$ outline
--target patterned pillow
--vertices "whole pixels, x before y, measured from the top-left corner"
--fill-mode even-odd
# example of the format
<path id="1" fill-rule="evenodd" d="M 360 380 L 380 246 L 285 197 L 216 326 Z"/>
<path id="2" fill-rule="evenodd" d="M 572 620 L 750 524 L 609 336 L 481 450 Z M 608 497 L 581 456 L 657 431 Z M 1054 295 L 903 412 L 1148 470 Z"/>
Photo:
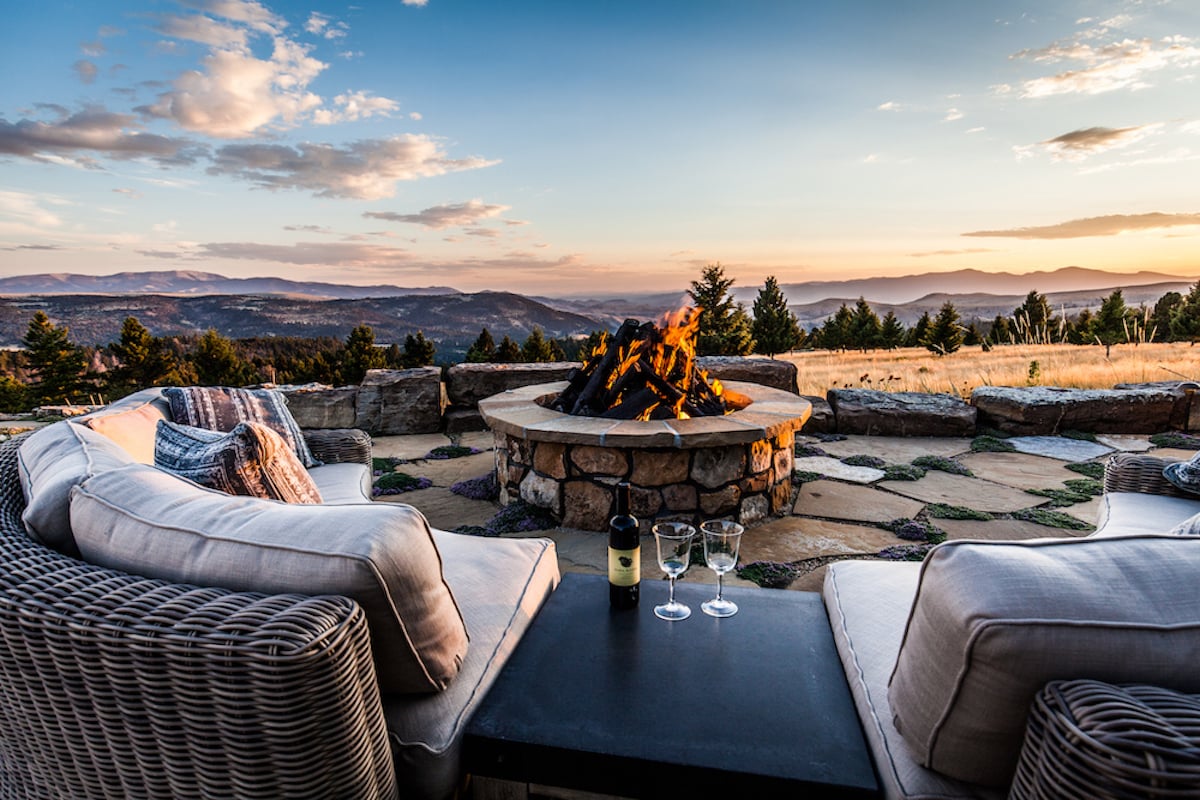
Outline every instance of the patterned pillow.
<path id="1" fill-rule="evenodd" d="M 1196 454 L 1191 460 L 1172 463 L 1166 466 L 1163 471 L 1164 477 L 1178 488 L 1186 492 L 1200 494 L 1200 454 Z"/>
<path id="2" fill-rule="evenodd" d="M 159 423 L 155 444 L 155 466 L 204 486 L 231 494 L 251 496 L 293 503 L 320 504 L 322 500 L 318 488 L 283 438 L 266 425 L 254 422 L 239 423 L 230 432 L 222 433 L 163 420 Z"/>
<path id="3" fill-rule="evenodd" d="M 273 390 L 253 390 L 224 387 L 170 387 L 164 393 L 169 403 L 173 420 L 178 423 L 223 432 L 231 431 L 239 422 L 255 422 L 264 424 L 273 429 L 291 446 L 305 467 L 319 466 L 321 462 L 314 458 L 297 423 L 287 408 L 285 395 Z"/>

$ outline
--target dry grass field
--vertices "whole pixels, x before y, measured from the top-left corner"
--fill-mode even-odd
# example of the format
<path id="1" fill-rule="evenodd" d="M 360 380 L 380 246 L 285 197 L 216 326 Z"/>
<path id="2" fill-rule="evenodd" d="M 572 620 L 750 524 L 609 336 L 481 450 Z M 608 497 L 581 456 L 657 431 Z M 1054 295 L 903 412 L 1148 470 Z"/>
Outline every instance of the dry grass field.
<path id="1" fill-rule="evenodd" d="M 939 357 L 922 348 L 906 348 L 893 351 L 850 352 L 812 351 L 776 356 L 796 363 L 801 394 L 823 396 L 829 388 L 867 388 L 888 391 L 913 391 L 951 393 L 967 398 L 975 387 L 983 385 L 1047 385 L 1076 388 L 1111 388 L 1115 383 L 1160 381 L 1189 379 L 1200 381 L 1200 347 L 1185 343 L 1116 345 L 1107 359 L 1104 347 L 1063 345 L 1007 345 L 984 352 L 978 347 L 965 347 L 950 356 Z"/>

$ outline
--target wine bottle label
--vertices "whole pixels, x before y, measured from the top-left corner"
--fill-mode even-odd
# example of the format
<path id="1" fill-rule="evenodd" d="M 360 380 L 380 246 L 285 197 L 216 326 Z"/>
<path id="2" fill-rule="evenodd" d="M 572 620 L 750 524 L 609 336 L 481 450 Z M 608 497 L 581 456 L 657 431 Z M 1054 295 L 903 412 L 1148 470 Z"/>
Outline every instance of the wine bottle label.
<path id="1" fill-rule="evenodd" d="M 640 581 L 640 546 L 627 550 L 619 550 L 609 547 L 608 552 L 608 574 L 609 582 L 616 586 L 627 587 L 637 585 Z"/>

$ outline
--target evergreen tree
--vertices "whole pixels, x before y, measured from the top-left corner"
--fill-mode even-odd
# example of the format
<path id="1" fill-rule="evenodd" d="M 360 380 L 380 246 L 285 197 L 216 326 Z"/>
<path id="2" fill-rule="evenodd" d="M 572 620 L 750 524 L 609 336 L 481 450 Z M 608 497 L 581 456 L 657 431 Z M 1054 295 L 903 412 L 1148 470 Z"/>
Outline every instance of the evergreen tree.
<path id="1" fill-rule="evenodd" d="M 753 304 L 753 317 L 752 334 L 754 341 L 754 352 L 765 354 L 774 359 L 775 354 L 791 350 L 798 346 L 803 337 L 796 316 L 789 310 L 786 299 L 779 287 L 775 277 L 769 275 Z"/>
<path id="2" fill-rule="evenodd" d="M 414 335 L 408 334 L 405 340 L 401 362 L 404 368 L 414 368 L 433 364 L 436 351 L 435 343 L 424 336 L 423 331 L 419 331 Z"/>
<path id="3" fill-rule="evenodd" d="M 977 346 L 981 344 L 982 338 L 980 334 L 975 321 L 972 321 L 967 327 L 964 332 L 962 345 L 967 346 Z"/>
<path id="4" fill-rule="evenodd" d="M 1152 331 L 1151 340 L 1164 342 L 1172 340 L 1170 322 L 1175 311 L 1183 302 L 1183 297 L 1179 292 L 1171 291 L 1158 298 L 1151 314 L 1151 325 Z"/>
<path id="5" fill-rule="evenodd" d="M 1086 345 L 1094 343 L 1093 327 L 1095 319 L 1089 308 L 1083 308 L 1069 326 L 1067 333 L 1068 342 L 1077 345 Z"/>
<path id="6" fill-rule="evenodd" d="M 820 333 L 820 341 L 823 348 L 831 350 L 845 350 L 850 344 L 850 328 L 852 320 L 852 313 L 844 302 L 837 312 L 823 323 Z"/>
<path id="7" fill-rule="evenodd" d="M 1009 321 L 1007 317 L 998 314 L 993 321 L 987 337 L 989 343 L 994 344 L 1010 344 L 1013 340 Z"/>
<path id="8" fill-rule="evenodd" d="M 208 386 L 241 386 L 249 381 L 251 369 L 238 354 L 232 341 L 215 330 L 210 328 L 200 338 L 190 356 L 191 363 L 195 371 L 197 383 Z"/>
<path id="9" fill-rule="evenodd" d="M 397 342 L 393 342 L 385 349 L 384 360 L 384 364 L 386 368 L 393 369 L 403 369 L 405 365 L 404 355 L 404 351 Z"/>
<path id="10" fill-rule="evenodd" d="M 521 360 L 528 363 L 547 362 L 554 360 L 552 349 L 540 326 L 535 326 L 521 345 Z"/>
<path id="11" fill-rule="evenodd" d="M 861 350 L 865 352 L 878 346 L 881 333 L 881 323 L 877 315 L 861 295 L 850 318 L 847 345 Z"/>
<path id="12" fill-rule="evenodd" d="M 893 311 L 889 310 L 885 315 L 881 323 L 880 336 L 880 345 L 887 350 L 893 350 L 903 345 L 906 333 L 904 326 L 898 319 Z"/>
<path id="13" fill-rule="evenodd" d="M 386 353 L 375 345 L 375 334 L 369 325 L 362 324 L 355 327 L 348 336 L 339 361 L 341 381 L 347 384 L 360 384 L 369 369 L 379 369 L 385 367 Z"/>
<path id="14" fill-rule="evenodd" d="M 178 381 L 178 367 L 174 355 L 165 345 L 164 340 L 154 337 L 134 316 L 129 316 L 123 322 L 119 340 L 110 346 L 110 351 L 118 360 L 118 366 L 112 371 L 108 387 L 110 394 L 120 396 L 136 390 L 153 386 L 169 385 Z"/>
<path id="15" fill-rule="evenodd" d="M 942 306 L 938 315 L 929 327 L 922 343 L 927 349 L 939 355 L 946 355 L 956 352 L 961 346 L 963 342 L 963 330 L 959 320 L 959 315 L 951 301 L 946 301 Z"/>
<path id="16" fill-rule="evenodd" d="M 82 386 L 82 374 L 86 365 L 86 358 L 83 351 L 69 340 L 69 329 L 65 326 L 55 326 L 44 311 L 38 310 L 30 320 L 26 333 L 22 340 L 26 351 L 26 363 L 32 378 L 29 390 L 35 403 L 45 404 L 68 403 L 75 399 Z"/>
<path id="17" fill-rule="evenodd" d="M 516 363 L 521 361 L 522 356 L 520 346 L 506 335 L 505 335 L 497 349 L 494 361 L 501 363 Z"/>
<path id="18" fill-rule="evenodd" d="M 751 352 L 754 343 L 749 319 L 742 305 L 735 302 L 729 291 L 735 280 L 731 278 L 724 278 L 724 268 L 718 263 L 705 267 L 699 281 L 693 281 L 688 292 L 694 304 L 701 309 L 697 342 L 697 354 L 702 355 L 745 355 Z"/>
<path id="19" fill-rule="evenodd" d="M 10 374 L 0 375 L 0 412 L 7 413 L 19 413 L 28 411 L 30 407 L 30 393 L 26 386 Z"/>
<path id="20" fill-rule="evenodd" d="M 1200 280 L 1198 280 L 1187 295 L 1174 310 L 1171 317 L 1170 325 L 1172 337 L 1177 340 L 1195 342 L 1200 339 Z"/>
<path id="21" fill-rule="evenodd" d="M 1049 343 L 1056 321 L 1052 315 L 1052 310 L 1045 296 L 1032 289 L 1021 306 L 1014 310 L 1013 317 L 1017 340 L 1022 343 Z"/>
<path id="22" fill-rule="evenodd" d="M 924 346 L 924 341 L 932 324 L 930 316 L 928 312 L 924 312 L 908 333 L 908 346 Z"/>
<path id="23" fill-rule="evenodd" d="M 496 346 L 493 337 L 486 327 L 483 327 L 475 342 L 469 347 L 465 355 L 465 361 L 469 363 L 485 363 L 495 360 L 496 354 Z"/>
<path id="24" fill-rule="evenodd" d="M 1121 289 L 1116 289 L 1103 300 L 1094 320 L 1091 325 L 1091 332 L 1095 340 L 1105 347 L 1105 357 L 1109 358 L 1112 345 L 1127 340 L 1128 336 L 1127 319 L 1129 312 L 1124 301 Z"/>

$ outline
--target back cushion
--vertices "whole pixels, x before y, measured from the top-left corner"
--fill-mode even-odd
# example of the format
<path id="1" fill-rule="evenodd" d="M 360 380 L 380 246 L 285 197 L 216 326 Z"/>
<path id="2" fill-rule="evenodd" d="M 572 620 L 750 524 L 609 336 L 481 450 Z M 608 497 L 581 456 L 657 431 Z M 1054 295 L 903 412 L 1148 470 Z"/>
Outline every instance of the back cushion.
<path id="1" fill-rule="evenodd" d="M 154 465 L 204 486 L 233 494 L 252 496 L 294 503 L 321 503 L 322 499 L 318 488 L 289 445 L 273 430 L 258 423 L 239 423 L 228 434 L 178 424 L 163 420 L 159 422 L 154 454 Z"/>
<path id="2" fill-rule="evenodd" d="M 442 564 L 426 520 L 416 510 L 399 504 L 293 505 L 255 498 L 232 496 L 204 488 L 163 471 L 135 463 L 94 476 L 72 492 L 70 514 L 81 553 L 89 563 L 174 582 L 269 593 L 335 594 L 353 597 L 366 611 L 380 687 L 389 692 L 429 692 L 444 689 L 458 672 L 467 649 L 467 633 L 459 610 L 442 574 Z"/>
<path id="3" fill-rule="evenodd" d="M 282 436 L 294 450 L 305 468 L 321 464 L 313 456 L 298 425 L 286 406 L 286 398 L 282 393 L 272 390 L 254 390 L 225 387 L 170 387 L 164 393 L 170 405 L 172 419 L 178 423 L 224 432 L 228 432 L 240 422 L 257 422 L 269 426 Z"/>
<path id="4" fill-rule="evenodd" d="M 167 418 L 165 411 L 160 405 L 148 402 L 126 410 L 113 413 L 92 415 L 82 420 L 85 425 L 115 441 L 136 461 L 146 464 L 153 464 L 157 423 Z"/>
<path id="5" fill-rule="evenodd" d="M 34 540 L 73 557 L 79 556 L 69 519 L 69 490 L 98 472 L 132 463 L 132 457 L 115 441 L 82 425 L 67 421 L 60 421 L 34 432 L 21 446 L 18 452 L 18 475 L 27 504 L 22 516 L 26 530 Z"/>
<path id="6" fill-rule="evenodd" d="M 961 780 L 1007 787 L 1015 771 L 1031 701 L 1044 684 L 1053 679 L 1089 678 L 1111 683 L 1146 683 L 1189 693 L 1200 692 L 1200 608 L 1200 537 L 1129 536 L 1100 539 L 1053 539 L 1018 542 L 959 541 L 940 545 L 927 558 L 888 690 L 895 725 L 922 765 Z"/>

